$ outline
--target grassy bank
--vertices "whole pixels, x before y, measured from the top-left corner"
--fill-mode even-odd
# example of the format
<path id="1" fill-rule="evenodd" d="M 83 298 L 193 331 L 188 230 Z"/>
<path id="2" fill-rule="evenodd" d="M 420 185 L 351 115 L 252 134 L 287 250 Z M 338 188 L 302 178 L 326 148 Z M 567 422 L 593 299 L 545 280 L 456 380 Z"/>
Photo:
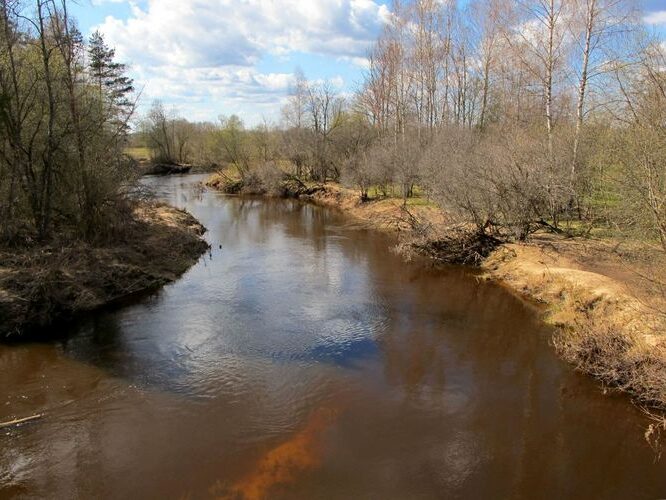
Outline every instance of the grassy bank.
<path id="1" fill-rule="evenodd" d="M 654 407 L 666 409 L 666 327 L 662 313 L 666 309 L 665 296 L 647 285 L 644 276 L 654 275 L 654 269 L 666 268 L 663 256 L 657 252 L 637 259 L 631 248 L 619 251 L 618 241 L 589 238 L 572 238 L 544 233 L 537 234 L 527 243 L 504 243 L 489 237 L 481 237 L 468 227 L 456 223 L 437 207 L 419 200 L 381 199 L 361 202 L 359 193 L 334 184 L 320 185 L 299 183 L 292 180 L 283 182 L 273 193 L 252 189 L 251 194 L 271 194 L 291 197 L 344 211 L 364 227 L 400 233 L 400 243 L 396 249 L 404 256 L 423 255 L 439 263 L 473 264 L 482 267 L 486 279 L 499 281 L 523 297 L 545 304 L 546 320 L 557 327 L 553 343 L 559 355 L 579 369 L 600 379 L 604 384 L 630 394 L 639 402 Z M 223 175 L 213 175 L 208 182 L 209 187 L 226 191 L 244 192 L 238 185 Z"/>
<path id="2" fill-rule="evenodd" d="M 92 245 L 79 241 L 73 242 L 63 238 L 53 240 L 46 245 L 36 245 L 26 248 L 0 249 L 0 329 L 0 337 L 13 337 L 34 332 L 60 319 L 66 319 L 77 313 L 91 310 L 125 297 L 158 287 L 174 280 L 195 263 L 209 246 L 201 237 L 205 230 L 189 213 L 164 205 L 143 203 L 137 207 L 122 239 L 107 245 Z"/>

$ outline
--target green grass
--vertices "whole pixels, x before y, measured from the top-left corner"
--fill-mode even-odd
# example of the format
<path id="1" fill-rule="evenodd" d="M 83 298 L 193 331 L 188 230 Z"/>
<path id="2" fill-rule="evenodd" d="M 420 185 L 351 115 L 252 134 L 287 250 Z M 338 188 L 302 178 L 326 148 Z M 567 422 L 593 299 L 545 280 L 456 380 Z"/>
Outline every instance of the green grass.
<path id="1" fill-rule="evenodd" d="M 419 197 L 415 196 L 407 199 L 407 206 L 420 206 L 427 207 L 438 208 L 438 205 L 432 201 L 431 201 L 424 197 Z"/>
<path id="2" fill-rule="evenodd" d="M 587 236 L 599 238 L 611 238 L 614 234 L 612 228 L 604 224 L 597 223 L 593 223 L 591 229 L 589 222 L 573 219 L 571 220 L 563 220 L 559 222 L 559 227 L 573 236 L 578 236 L 587 237 Z"/>
<path id="3" fill-rule="evenodd" d="M 145 159 L 149 159 L 151 156 L 151 152 L 149 148 L 145 147 L 129 147 L 125 149 L 125 153 L 131 157 L 136 160 Z"/>
<path id="4" fill-rule="evenodd" d="M 407 206 L 417 206 L 438 207 L 435 203 L 427 198 L 425 191 L 418 186 L 413 187 L 413 196 L 407 199 Z M 382 199 L 402 200 L 401 191 L 399 186 L 393 186 L 393 189 L 387 189 L 388 195 L 385 197 L 378 187 L 374 186 L 368 190 L 368 196 L 371 200 Z"/>

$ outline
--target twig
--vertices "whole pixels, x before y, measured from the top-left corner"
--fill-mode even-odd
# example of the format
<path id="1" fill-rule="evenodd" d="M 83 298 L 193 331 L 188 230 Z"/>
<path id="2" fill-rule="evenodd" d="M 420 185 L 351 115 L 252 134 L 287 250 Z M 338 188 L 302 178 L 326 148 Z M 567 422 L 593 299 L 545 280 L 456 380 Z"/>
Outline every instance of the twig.
<path id="1" fill-rule="evenodd" d="M 285 178 L 292 181 L 296 182 L 302 189 L 306 190 L 308 189 L 307 185 L 303 182 L 297 176 L 289 174 L 285 174 Z"/>
<path id="2" fill-rule="evenodd" d="M 25 423 L 36 420 L 42 418 L 45 414 L 37 414 L 32 416 L 21 418 L 6 422 L 0 422 L 0 429 L 16 426 Z"/>
<path id="3" fill-rule="evenodd" d="M 643 406 L 639 406 L 640 409 L 653 423 L 648 426 L 645 432 L 645 439 L 654 452 L 656 461 L 660 460 L 662 455 L 661 434 L 666 431 L 666 418 L 662 415 L 658 414 Z"/>

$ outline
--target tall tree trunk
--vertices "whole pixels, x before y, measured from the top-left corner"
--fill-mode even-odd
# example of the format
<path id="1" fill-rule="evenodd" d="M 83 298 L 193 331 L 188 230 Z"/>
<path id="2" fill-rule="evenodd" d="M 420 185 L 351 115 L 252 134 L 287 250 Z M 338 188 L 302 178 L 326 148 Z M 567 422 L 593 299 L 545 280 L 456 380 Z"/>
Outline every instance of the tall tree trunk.
<path id="1" fill-rule="evenodd" d="M 55 128 L 57 107 L 56 98 L 53 87 L 53 77 L 51 65 L 51 52 L 47 44 L 47 37 L 44 10 L 49 1 L 37 0 L 37 12 L 41 55 L 44 72 L 44 82 L 47 90 L 48 108 L 47 135 L 47 147 L 42 159 L 43 165 L 40 190 L 41 198 L 41 211 L 39 215 L 38 228 L 39 237 L 42 239 L 46 238 L 50 231 L 53 190 L 53 173 L 56 148 Z"/>
<path id="2" fill-rule="evenodd" d="M 572 199 L 575 203 L 576 193 L 576 180 L 578 168 L 578 160 L 581 136 L 584 119 L 584 107 L 588 82 L 588 75 L 591 46 L 591 40 L 595 22 L 597 4 L 597 0 L 587 0 L 587 7 L 585 31 L 585 43 L 583 53 L 583 58 L 581 72 L 578 89 L 578 95 L 576 111 L 576 122 L 571 166 L 570 171 L 570 188 Z"/>
<path id="3" fill-rule="evenodd" d="M 555 0 L 549 0 L 548 9 L 548 45 L 547 50 L 545 82 L 544 88 L 545 92 L 545 111 L 546 125 L 548 137 L 548 148 L 549 158 L 552 163 L 554 154 L 553 133 L 553 86 L 554 60 L 555 56 L 554 51 L 556 22 L 555 7 Z"/>

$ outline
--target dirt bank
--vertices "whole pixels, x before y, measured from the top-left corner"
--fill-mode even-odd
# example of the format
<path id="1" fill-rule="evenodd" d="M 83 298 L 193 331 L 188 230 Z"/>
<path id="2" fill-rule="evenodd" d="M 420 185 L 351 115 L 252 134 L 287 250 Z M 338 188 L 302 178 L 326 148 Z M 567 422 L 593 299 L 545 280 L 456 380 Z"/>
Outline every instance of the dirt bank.
<path id="1" fill-rule="evenodd" d="M 289 198 L 294 198 L 343 211 L 353 217 L 358 224 L 370 228 L 383 230 L 404 232 L 413 230 L 408 213 L 404 211 L 402 201 L 394 198 L 361 202 L 358 192 L 341 186 L 337 184 L 327 184 L 305 183 L 292 179 L 286 179 L 278 187 L 274 189 L 272 195 Z M 264 195 L 268 194 L 264 188 L 245 187 L 237 179 L 216 173 L 211 175 L 206 183 L 208 187 L 232 194 Z M 407 207 L 409 212 L 422 220 L 426 220 L 433 224 L 446 224 L 448 220 L 443 212 L 433 205 L 425 203 L 418 205 L 412 205 L 413 200 L 409 200 Z"/>
<path id="2" fill-rule="evenodd" d="M 92 245 L 80 242 L 55 241 L 46 246 L 36 246 L 26 249 L 0 249 L 0 337 L 10 337 L 31 333 L 60 319 L 66 319 L 77 313 L 90 310 L 140 292 L 156 288 L 176 279 L 200 258 L 209 246 L 201 237 L 206 230 L 188 213 L 165 205 L 145 203 L 139 206 L 135 211 L 133 220 L 125 232 L 124 240 L 110 245 Z"/>
<path id="3" fill-rule="evenodd" d="M 666 293 L 645 277 L 655 277 L 655 269 L 666 269 L 666 260 L 659 252 L 645 253 L 645 249 L 622 247 L 615 241 L 596 239 L 568 238 L 547 234 L 536 235 L 531 242 L 523 244 L 503 244 L 491 238 L 479 238 L 463 226 L 457 225 L 440 209 L 428 203 L 406 204 L 396 199 L 362 202 L 357 192 L 334 185 L 319 186 L 286 184 L 280 194 L 341 210 L 353 217 L 360 226 L 401 233 L 401 243 L 397 249 L 405 256 L 420 254 L 441 263 L 460 263 L 481 266 L 486 279 L 499 281 L 524 298 L 544 304 L 547 321 L 557 327 L 553 342 L 558 353 L 580 370 L 595 376 L 605 384 L 630 394 L 638 401 L 650 406 L 666 409 Z M 207 185 L 219 189 L 225 189 L 225 177 L 214 175 Z"/>
<path id="4" fill-rule="evenodd" d="M 547 321 L 558 327 L 553 342 L 559 354 L 579 369 L 595 376 L 608 385 L 629 393 L 640 402 L 650 406 L 666 408 L 666 326 L 664 322 L 664 296 L 660 294 L 649 295 L 650 286 L 642 277 L 645 271 L 639 263 L 630 263 L 607 248 L 607 243 L 602 241 L 565 240 L 544 235 L 527 244 L 508 244 L 495 251 L 483 264 L 490 278 L 499 280 L 526 297 L 544 303 L 546 307 Z"/>

